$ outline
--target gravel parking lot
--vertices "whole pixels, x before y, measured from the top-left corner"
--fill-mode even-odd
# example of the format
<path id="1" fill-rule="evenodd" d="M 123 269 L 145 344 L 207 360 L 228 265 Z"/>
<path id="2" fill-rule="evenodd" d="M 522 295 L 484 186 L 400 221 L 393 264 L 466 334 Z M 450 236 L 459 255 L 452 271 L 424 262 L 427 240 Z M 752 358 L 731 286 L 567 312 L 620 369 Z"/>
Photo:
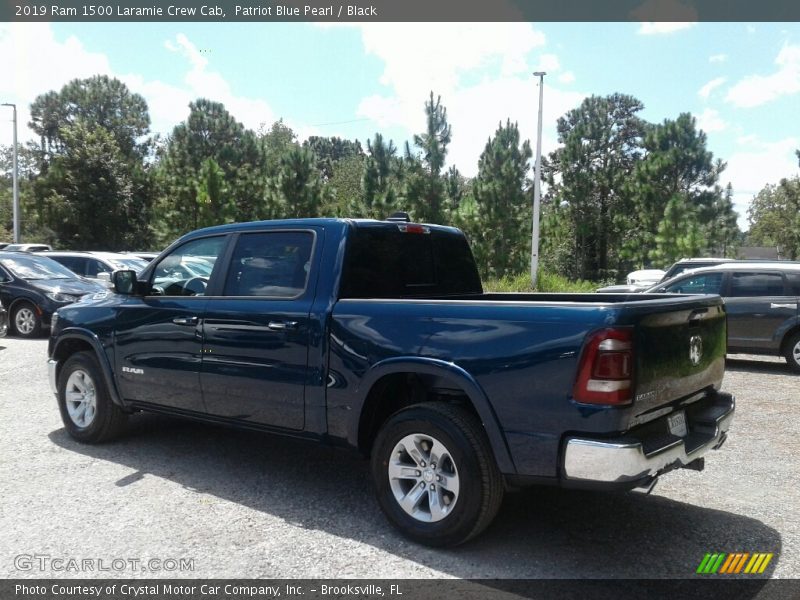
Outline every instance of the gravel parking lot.
<path id="1" fill-rule="evenodd" d="M 704 473 L 683 470 L 666 475 L 650 495 L 533 489 L 507 496 L 496 522 L 477 540 L 453 550 L 431 550 L 408 542 L 391 529 L 374 501 L 366 462 L 348 452 L 277 438 L 146 415 L 131 418 L 128 434 L 120 441 L 98 446 L 83 446 L 71 440 L 63 429 L 46 377 L 46 340 L 0 339 L 0 573 L 4 577 L 92 577 L 92 572 L 73 573 L 34 563 L 30 568 L 14 557 L 30 555 L 83 559 L 193 560 L 192 571 L 141 570 L 131 564 L 102 576 L 138 577 L 399 578 L 685 577 L 692 575 L 706 552 L 775 552 L 767 574 L 779 578 L 800 578 L 800 440 L 800 380 L 779 359 L 740 357 L 730 360 L 723 387 L 737 396 L 738 409 L 729 440 L 723 449 L 708 456 Z"/>

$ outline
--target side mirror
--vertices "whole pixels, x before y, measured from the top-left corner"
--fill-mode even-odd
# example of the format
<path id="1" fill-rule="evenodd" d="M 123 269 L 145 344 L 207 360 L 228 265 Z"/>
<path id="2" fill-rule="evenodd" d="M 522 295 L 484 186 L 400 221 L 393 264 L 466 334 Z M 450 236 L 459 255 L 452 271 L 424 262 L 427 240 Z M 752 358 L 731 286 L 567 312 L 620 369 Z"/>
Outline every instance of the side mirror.
<path id="1" fill-rule="evenodd" d="M 115 292 L 124 295 L 133 295 L 136 288 L 137 279 L 136 272 L 132 270 L 117 270 L 111 276 L 111 281 Z"/>

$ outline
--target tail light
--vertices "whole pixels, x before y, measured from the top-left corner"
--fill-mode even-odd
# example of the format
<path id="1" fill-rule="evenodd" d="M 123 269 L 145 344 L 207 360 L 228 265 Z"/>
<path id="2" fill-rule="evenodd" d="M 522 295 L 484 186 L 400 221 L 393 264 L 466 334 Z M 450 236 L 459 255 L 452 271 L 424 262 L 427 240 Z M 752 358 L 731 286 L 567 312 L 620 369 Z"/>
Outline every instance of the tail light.
<path id="1" fill-rule="evenodd" d="M 573 390 L 573 398 L 580 403 L 607 405 L 623 405 L 632 402 L 633 392 L 634 350 L 633 343 L 633 330 L 629 328 L 608 328 L 596 332 L 589 336 L 581 356 L 577 378 Z"/>

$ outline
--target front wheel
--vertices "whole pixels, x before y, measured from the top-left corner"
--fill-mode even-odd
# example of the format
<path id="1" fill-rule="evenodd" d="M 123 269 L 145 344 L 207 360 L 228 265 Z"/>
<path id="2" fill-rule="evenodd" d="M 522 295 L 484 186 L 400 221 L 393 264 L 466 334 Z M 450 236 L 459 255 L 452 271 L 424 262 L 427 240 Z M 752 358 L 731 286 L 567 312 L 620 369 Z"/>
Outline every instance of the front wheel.
<path id="1" fill-rule="evenodd" d="M 128 416 L 111 400 L 103 375 L 93 354 L 89 352 L 81 352 L 73 355 L 66 361 L 58 376 L 58 403 L 63 423 L 70 436 L 79 441 L 89 443 L 98 443 L 112 439 L 120 434 Z"/>
<path id="2" fill-rule="evenodd" d="M 800 332 L 796 332 L 789 339 L 786 345 L 785 357 L 790 368 L 796 372 L 800 373 Z"/>
<path id="3" fill-rule="evenodd" d="M 15 307 L 12 314 L 12 320 L 16 333 L 23 337 L 30 338 L 38 336 L 41 331 L 41 318 L 36 309 L 31 303 L 26 302 L 22 302 Z"/>
<path id="4" fill-rule="evenodd" d="M 432 546 L 452 546 L 465 542 L 485 529 L 495 517 L 503 497 L 503 482 L 483 427 L 476 417 L 462 407 L 441 403 L 427 403 L 406 408 L 391 416 L 377 435 L 372 452 L 372 473 L 380 506 L 391 523 L 404 534 L 417 542 Z"/>

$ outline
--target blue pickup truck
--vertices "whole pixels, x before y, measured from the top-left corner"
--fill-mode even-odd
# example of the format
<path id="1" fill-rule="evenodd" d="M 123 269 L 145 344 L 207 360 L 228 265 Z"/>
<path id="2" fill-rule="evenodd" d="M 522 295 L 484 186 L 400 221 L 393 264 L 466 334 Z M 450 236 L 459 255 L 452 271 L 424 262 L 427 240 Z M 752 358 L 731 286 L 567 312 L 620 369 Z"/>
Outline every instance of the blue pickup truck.
<path id="1" fill-rule="evenodd" d="M 459 229 L 399 221 L 298 219 L 226 225 L 191 232 L 171 245 L 138 276 L 132 271 L 117 271 L 113 277 L 114 289 L 57 310 L 48 349 L 50 379 L 67 432 L 78 441 L 95 444 L 118 436 L 131 412 L 151 411 L 351 447 L 369 457 L 378 501 L 390 522 L 410 538 L 429 545 L 455 545 L 474 537 L 493 520 L 506 490 L 535 484 L 604 489 L 650 487 L 661 474 L 679 467 L 702 469 L 705 452 L 722 446 L 734 412 L 734 398 L 720 391 L 726 346 L 726 316 L 719 296 L 552 294 L 485 294 L 468 243 Z M 195 276 L 182 266 L 206 264 Z"/>

